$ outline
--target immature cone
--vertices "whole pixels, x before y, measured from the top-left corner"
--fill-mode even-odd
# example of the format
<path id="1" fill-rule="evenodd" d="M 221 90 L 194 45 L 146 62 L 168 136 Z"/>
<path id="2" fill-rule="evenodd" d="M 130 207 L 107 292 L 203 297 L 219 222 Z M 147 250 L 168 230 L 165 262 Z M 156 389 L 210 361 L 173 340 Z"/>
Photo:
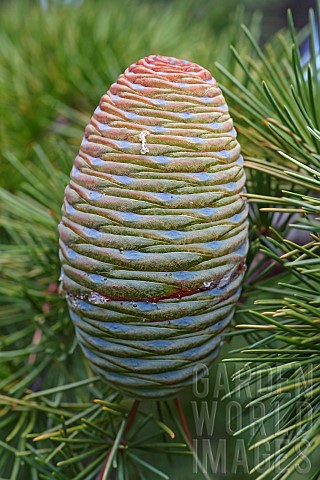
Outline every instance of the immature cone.
<path id="1" fill-rule="evenodd" d="M 208 70 L 190 62 L 162 56 L 149 56 L 130 66 L 103 97 L 88 126 L 72 170 L 70 183 L 66 189 L 60 232 L 60 254 L 62 266 L 62 283 L 80 344 L 93 369 L 116 388 L 136 398 L 161 398 L 175 395 L 193 381 L 196 364 L 210 365 L 218 354 L 222 333 L 232 318 L 243 278 L 247 248 L 247 206 L 241 195 L 244 189 L 245 177 L 240 149 L 224 97 Z"/>

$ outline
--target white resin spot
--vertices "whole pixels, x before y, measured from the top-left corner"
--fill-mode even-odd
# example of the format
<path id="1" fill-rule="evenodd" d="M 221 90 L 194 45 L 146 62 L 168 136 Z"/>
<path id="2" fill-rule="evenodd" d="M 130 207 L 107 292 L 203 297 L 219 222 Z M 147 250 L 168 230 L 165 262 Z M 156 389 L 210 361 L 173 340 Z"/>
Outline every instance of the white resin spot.
<path id="1" fill-rule="evenodd" d="M 147 147 L 146 136 L 150 134 L 150 132 L 145 130 L 144 130 L 140 133 L 139 137 L 139 141 L 140 139 L 142 145 L 141 148 L 141 154 L 145 154 L 149 152 L 149 148 Z"/>

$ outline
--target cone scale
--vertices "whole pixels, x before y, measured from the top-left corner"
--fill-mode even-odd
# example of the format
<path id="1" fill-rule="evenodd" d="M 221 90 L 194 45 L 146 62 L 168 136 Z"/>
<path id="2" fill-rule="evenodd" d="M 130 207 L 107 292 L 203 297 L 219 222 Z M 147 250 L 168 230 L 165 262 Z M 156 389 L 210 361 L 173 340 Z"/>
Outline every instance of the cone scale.
<path id="1" fill-rule="evenodd" d="M 114 387 L 135 398 L 165 398 L 176 395 L 194 381 L 194 367 L 199 364 L 210 365 L 219 353 L 223 332 L 230 322 L 241 290 L 248 239 L 247 204 L 240 194 L 244 191 L 245 177 L 240 149 L 224 97 L 210 73 L 199 65 L 170 57 L 149 56 L 130 66 L 103 96 L 86 129 L 79 153 L 74 162 L 70 182 L 66 189 L 60 226 L 60 255 L 62 266 L 62 284 L 80 345 L 93 370 Z"/>

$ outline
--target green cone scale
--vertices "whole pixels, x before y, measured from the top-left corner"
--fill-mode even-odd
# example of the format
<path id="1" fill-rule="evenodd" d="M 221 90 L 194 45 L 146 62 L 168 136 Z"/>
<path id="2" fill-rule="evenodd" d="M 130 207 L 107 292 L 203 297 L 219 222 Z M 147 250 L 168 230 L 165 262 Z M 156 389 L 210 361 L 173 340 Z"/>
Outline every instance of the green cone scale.
<path id="1" fill-rule="evenodd" d="M 223 332 L 231 321 L 240 292 L 244 273 L 248 239 L 247 204 L 240 194 L 244 192 L 245 177 L 240 149 L 224 97 L 210 73 L 196 64 L 168 57 L 149 56 L 130 66 L 103 96 L 86 129 L 79 153 L 74 162 L 70 182 L 66 189 L 60 231 L 61 282 L 80 344 L 93 370 L 114 387 L 135 398 L 165 398 L 176 395 L 193 382 L 195 366 L 199 364 L 209 365 L 218 355 Z"/>

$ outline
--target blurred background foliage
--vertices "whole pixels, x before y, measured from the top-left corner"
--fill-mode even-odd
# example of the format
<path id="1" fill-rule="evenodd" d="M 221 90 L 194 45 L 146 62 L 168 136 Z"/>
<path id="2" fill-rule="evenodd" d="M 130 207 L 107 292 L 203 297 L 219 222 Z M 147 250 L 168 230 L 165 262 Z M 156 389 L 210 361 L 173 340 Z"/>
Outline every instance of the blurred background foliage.
<path id="1" fill-rule="evenodd" d="M 101 96 L 127 66 L 145 55 L 156 53 L 190 59 L 209 69 L 222 85 L 236 125 L 246 162 L 251 209 L 251 247 L 248 260 L 249 270 L 237 319 L 243 326 L 232 342 L 224 347 L 220 359 L 228 357 L 230 349 L 251 348 L 252 371 L 269 360 L 272 366 L 296 357 L 299 363 L 318 350 L 317 340 L 303 355 L 305 328 L 309 328 L 311 337 L 318 339 L 318 327 L 312 324 L 319 307 L 319 273 L 317 269 L 319 237 L 315 216 L 319 210 L 319 114 L 316 100 L 319 96 L 318 54 L 316 44 L 316 19 L 308 11 L 308 2 L 252 0 L 131 0 L 61 1 L 1 0 L 0 5 L 0 186 L 0 239 L 0 414 L 0 480 L 51 479 L 95 479 L 105 459 L 107 446 L 112 446 L 130 404 L 91 375 L 78 348 L 64 302 L 57 293 L 58 272 L 57 231 L 64 188 L 86 124 Z M 192 472 L 192 462 L 171 401 L 163 405 L 144 405 L 130 437 L 130 453 L 119 452 L 117 479 L 205 478 Z M 250 478 L 241 468 L 234 476 L 231 471 L 237 441 L 228 430 L 226 412 L 227 400 L 220 399 L 213 434 L 204 430 L 214 447 L 219 439 L 227 439 L 227 473 L 216 472 L 214 479 Z M 266 309 L 280 314 L 285 326 L 271 318 L 272 334 L 262 338 L 251 325 L 270 326 Z M 289 441 L 298 441 L 303 433 L 295 423 L 295 415 L 289 412 L 282 428 L 297 433 Z M 228 363 L 220 394 L 226 394 L 232 373 L 241 377 L 238 364 Z M 190 388 L 182 398 L 188 419 L 194 419 L 191 401 L 201 401 Z M 210 371 L 211 389 L 205 399 L 210 404 L 221 364 L 216 363 Z M 310 21 L 297 35 L 289 17 L 290 30 L 286 29 L 286 10 L 292 6 L 298 30 Z M 285 379 L 297 378 L 298 372 L 292 367 Z M 292 349 L 279 358 L 279 349 L 285 345 Z M 250 381 L 244 380 L 244 387 L 251 385 L 253 398 L 257 387 Z M 253 454 L 248 451 L 249 467 L 257 463 Z M 272 437 L 272 422 L 267 415 L 266 428 Z M 245 431 L 241 438 L 247 443 L 254 435 Z M 103 406 L 91 403 L 95 398 L 106 400 Z M 317 382 L 312 383 L 315 393 L 313 401 L 317 406 Z M 166 442 L 172 435 L 171 428 L 176 432 L 175 443 Z M 191 420 L 192 436 L 196 437 L 196 424 Z M 312 478 L 308 476 L 294 474 L 292 478 Z M 267 478 L 281 478 L 268 471 Z M 316 425 L 313 438 L 319 442 Z M 272 400 L 267 406 L 267 413 L 273 408 Z M 294 323 L 298 317 L 303 328 Z M 253 423 L 249 416 L 242 421 Z M 285 344 L 278 339 L 286 336 Z M 246 399 L 247 390 L 240 397 Z"/>
<path id="2" fill-rule="evenodd" d="M 136 60 L 154 52 L 196 61 L 215 73 L 214 62 L 221 61 L 232 70 L 236 64 L 228 46 L 233 43 L 239 50 L 250 49 L 250 45 L 243 46 L 243 35 L 240 28 L 241 22 L 254 25 L 254 35 L 263 38 L 270 36 L 275 26 L 275 18 L 282 18 L 285 11 L 285 2 L 263 0 L 235 2 L 231 0 L 220 1 L 192 0 L 122 0 L 118 2 L 111 0 L 103 0 L 76 2 L 2 0 L 1 4 L 0 27 L 1 56 L 0 61 L 0 138 L 1 184 L 13 189 L 17 187 L 18 177 L 7 164 L 6 153 L 17 153 L 21 161 L 28 160 L 33 146 L 37 143 L 45 143 L 50 137 L 57 138 L 57 133 L 74 139 L 74 145 L 78 144 L 84 126 L 101 95 L 127 66 Z M 282 15 L 272 15 L 275 9 L 279 11 L 283 2 Z M 76 124 L 82 127 L 75 131 Z"/>

